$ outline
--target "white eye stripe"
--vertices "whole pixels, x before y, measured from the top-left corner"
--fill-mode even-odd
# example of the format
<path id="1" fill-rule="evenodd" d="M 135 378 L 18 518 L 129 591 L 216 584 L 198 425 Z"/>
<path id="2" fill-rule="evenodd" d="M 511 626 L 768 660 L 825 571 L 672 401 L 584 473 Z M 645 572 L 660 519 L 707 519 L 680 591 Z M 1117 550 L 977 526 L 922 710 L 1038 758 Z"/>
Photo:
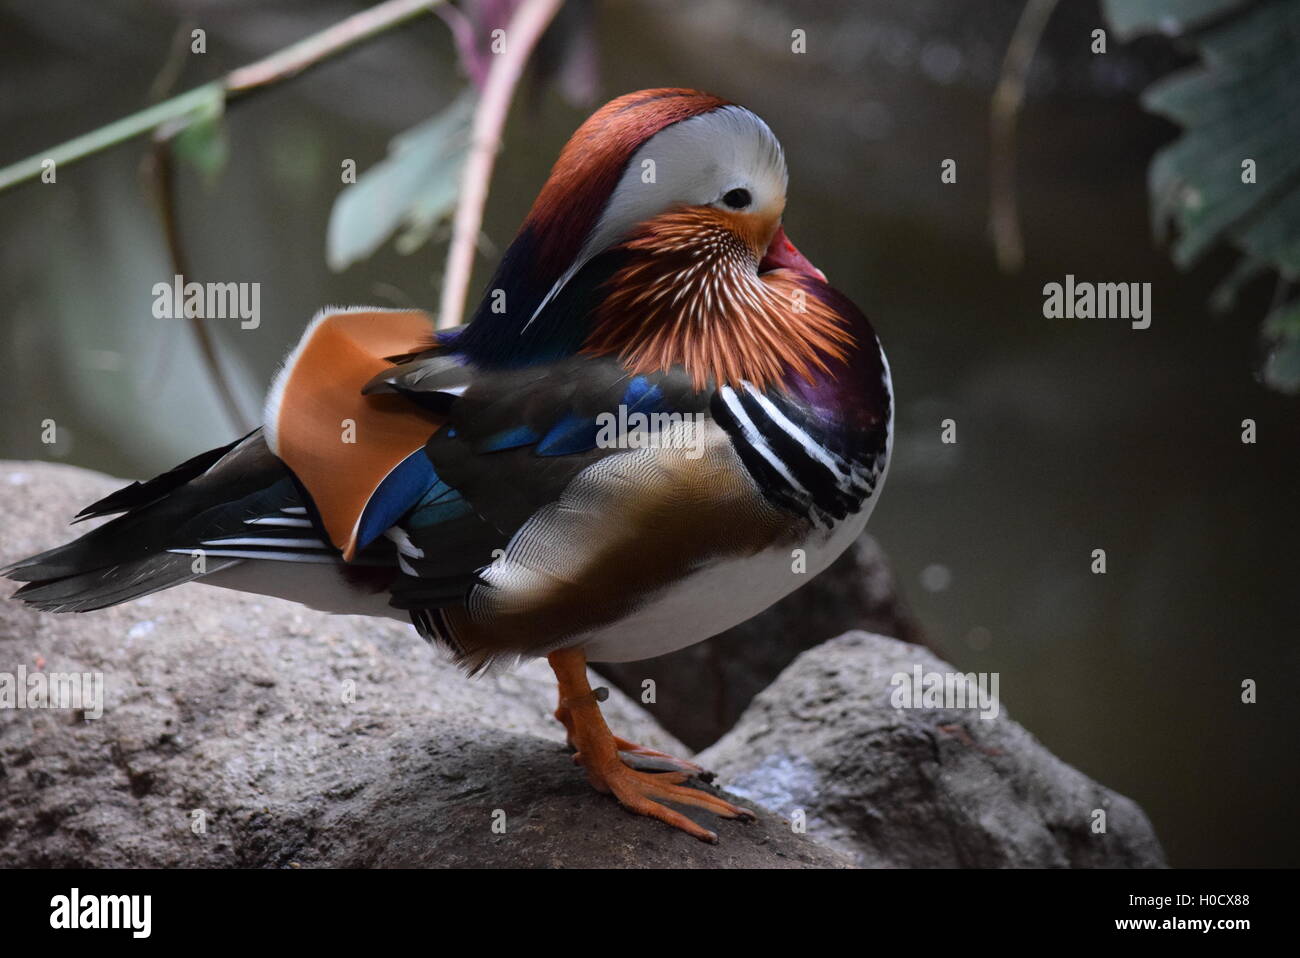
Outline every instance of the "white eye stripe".
<path id="1" fill-rule="evenodd" d="M 765 207 L 784 198 L 788 177 L 782 148 L 766 122 L 748 110 L 733 104 L 674 123 L 648 139 L 631 157 L 600 218 L 572 263 L 546 294 L 521 330 L 521 334 L 590 259 L 624 239 L 636 226 L 673 207 L 717 205 L 722 195 L 740 185 L 750 194 L 749 209 L 759 202 Z M 641 180 L 646 160 L 653 160 L 656 173 L 653 183 Z"/>

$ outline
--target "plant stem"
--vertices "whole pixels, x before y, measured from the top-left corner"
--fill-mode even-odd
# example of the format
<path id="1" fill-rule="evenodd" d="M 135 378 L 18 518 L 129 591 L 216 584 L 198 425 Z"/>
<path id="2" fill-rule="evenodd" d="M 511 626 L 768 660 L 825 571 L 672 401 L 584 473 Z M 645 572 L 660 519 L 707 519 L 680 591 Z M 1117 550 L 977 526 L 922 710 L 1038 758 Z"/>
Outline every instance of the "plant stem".
<path id="1" fill-rule="evenodd" d="M 471 142 L 465 163 L 444 274 L 437 325 L 440 330 L 460 325 L 462 317 L 491 176 L 514 92 L 531 52 L 562 4 L 563 0 L 523 0 L 505 31 L 505 49 L 494 57 L 475 110 L 471 132 Z"/>
<path id="2" fill-rule="evenodd" d="M 42 152 L 0 170 L 0 191 L 39 175 L 46 160 L 52 160 L 59 167 L 146 133 L 162 124 L 180 119 L 192 113 L 201 105 L 210 102 L 215 90 L 220 88 L 222 81 L 214 81 Z"/>
<path id="3" fill-rule="evenodd" d="M 227 91 L 233 96 L 288 79 L 344 51 L 441 4 L 445 0 L 388 0 L 373 7 L 353 15 L 262 60 L 230 72 L 224 80 Z"/>
<path id="4" fill-rule="evenodd" d="M 1024 251 L 1015 192 L 1015 134 L 1018 117 L 1023 102 L 1028 72 L 1043 31 L 1057 4 L 1057 0 L 1027 0 L 1008 47 L 991 105 L 990 134 L 992 148 L 990 186 L 990 229 L 999 267 L 1005 273 L 1017 272 L 1023 265 Z"/>
<path id="5" fill-rule="evenodd" d="M 53 160 L 57 166 L 76 161 L 146 133 L 164 124 L 176 123 L 178 128 L 219 93 L 230 101 L 258 89 L 286 80 L 432 8 L 446 0 L 388 0 L 362 11 L 259 61 L 232 71 L 222 78 L 150 107 L 69 141 L 0 169 L 0 191 L 38 176 L 46 160 Z"/>
<path id="6" fill-rule="evenodd" d="M 179 276 L 190 276 L 189 267 L 181 240 L 179 220 L 176 204 L 175 175 L 175 162 L 170 138 L 161 137 L 155 140 L 153 150 L 146 165 L 146 172 L 152 184 L 173 274 Z M 250 431 L 253 427 L 246 417 L 223 367 L 217 346 L 203 318 L 188 314 L 186 318 L 199 351 L 199 355 L 231 427 L 241 435 Z"/>

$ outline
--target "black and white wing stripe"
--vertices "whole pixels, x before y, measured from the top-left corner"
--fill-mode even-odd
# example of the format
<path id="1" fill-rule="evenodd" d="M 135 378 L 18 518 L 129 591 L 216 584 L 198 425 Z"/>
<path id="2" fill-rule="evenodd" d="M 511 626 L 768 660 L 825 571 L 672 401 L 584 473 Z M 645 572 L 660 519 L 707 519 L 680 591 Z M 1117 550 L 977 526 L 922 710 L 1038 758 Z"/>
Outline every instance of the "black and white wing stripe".
<path id="1" fill-rule="evenodd" d="M 744 465 L 769 499 L 812 520 L 819 527 L 826 528 L 860 510 L 873 494 L 884 465 L 886 445 L 883 439 L 843 454 L 829 445 L 830 430 L 806 408 L 778 392 L 762 392 L 746 381 L 739 389 L 724 385 L 715 395 L 711 411 L 716 421 L 727 431 Z"/>
<path id="2" fill-rule="evenodd" d="M 201 540 L 189 548 L 172 548 L 167 551 L 180 554 L 200 553 L 207 557 L 333 564 L 342 562 L 341 553 L 321 535 L 305 506 L 283 506 L 276 511 L 244 519 L 240 529 Z M 359 554 L 353 564 L 370 565 L 393 565 L 393 548 L 380 544 Z"/>

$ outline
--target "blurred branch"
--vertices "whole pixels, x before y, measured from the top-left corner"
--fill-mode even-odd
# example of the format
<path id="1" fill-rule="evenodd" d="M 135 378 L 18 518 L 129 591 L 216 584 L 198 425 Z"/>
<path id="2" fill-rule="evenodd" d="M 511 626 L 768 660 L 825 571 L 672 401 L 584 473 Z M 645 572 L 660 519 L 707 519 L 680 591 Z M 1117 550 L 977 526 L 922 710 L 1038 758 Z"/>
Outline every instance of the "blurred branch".
<path id="1" fill-rule="evenodd" d="M 155 139 L 153 150 L 144 167 L 144 171 L 151 181 L 162 224 L 164 236 L 174 276 L 190 276 L 181 241 L 175 189 L 175 162 L 170 134 L 162 133 Z M 246 418 L 221 364 L 219 353 L 208 326 L 199 315 L 187 315 L 186 319 L 198 346 L 201 359 L 232 427 L 240 434 L 248 433 L 254 426 Z"/>
<path id="2" fill-rule="evenodd" d="M 364 42 L 441 4 L 445 0 L 388 0 L 367 10 L 360 12 L 269 57 L 233 71 L 225 77 L 226 88 L 233 96 L 292 78 L 357 44 Z"/>
<path id="3" fill-rule="evenodd" d="M 155 129 L 153 148 L 141 164 L 141 175 L 154 196 L 160 218 L 165 243 L 174 275 L 190 275 L 180 230 L 176 184 L 176 159 L 172 142 L 172 124 L 164 124 Z M 208 325 L 195 315 L 187 315 L 187 323 L 198 347 L 199 355 L 232 429 L 239 433 L 247 433 L 252 427 L 245 416 L 221 364 L 219 353 Z M 183 21 L 177 25 L 165 61 L 149 89 L 149 100 L 156 102 L 165 99 L 180 78 L 188 51 L 194 21 Z"/>
<path id="4" fill-rule="evenodd" d="M 470 148 L 465 164 L 445 269 L 437 324 L 440 329 L 454 327 L 461 322 L 488 190 L 505 123 L 516 87 L 532 51 L 562 4 L 564 0 L 522 0 L 505 30 L 505 48 L 494 57 L 473 116 Z"/>
<path id="5" fill-rule="evenodd" d="M 148 98 L 151 103 L 163 100 L 172 90 L 182 74 L 191 41 L 191 35 L 197 24 L 191 20 L 182 20 L 176 27 L 163 65 L 149 87 Z"/>
<path id="6" fill-rule="evenodd" d="M 164 124 L 177 123 L 183 127 L 194 115 L 200 115 L 218 94 L 230 102 L 256 90 L 291 78 L 440 4 L 446 0 L 386 0 L 257 62 L 230 72 L 226 76 L 13 164 L 0 170 L 0 191 L 40 175 L 44 161 L 53 160 L 57 166 L 76 161 L 151 131 Z"/>
<path id="7" fill-rule="evenodd" d="M 209 102 L 216 91 L 221 89 L 221 81 L 215 81 L 195 89 L 18 162 L 0 170 L 0 191 L 39 175 L 46 160 L 53 160 L 57 166 L 83 158 L 148 132 L 161 124 L 188 117 L 200 106 Z"/>
<path id="8" fill-rule="evenodd" d="M 1028 73 L 1043 31 L 1057 4 L 1057 0 L 1027 0 L 1009 44 L 991 106 L 991 127 L 990 228 L 999 267 L 1003 272 L 1016 272 L 1023 266 L 1024 252 L 1015 191 L 1015 136 L 1018 117 L 1023 103 Z"/>
<path id="9" fill-rule="evenodd" d="M 237 98 L 291 78 L 444 2 L 440 0 L 389 0 L 357 14 L 261 60 L 228 73 L 224 77 L 150 107 L 0 170 L 0 191 L 41 174 L 45 161 L 53 160 L 57 168 L 152 131 L 155 143 L 145 168 L 154 194 L 174 275 L 189 275 L 181 238 L 177 208 L 174 140 L 187 130 L 201 127 Z M 251 429 L 222 366 L 217 346 L 206 324 L 198 316 L 186 316 L 202 359 L 229 421 L 241 433 Z M 150 91 L 159 96 L 173 84 L 180 70 L 187 34 L 178 32 L 165 66 Z"/>

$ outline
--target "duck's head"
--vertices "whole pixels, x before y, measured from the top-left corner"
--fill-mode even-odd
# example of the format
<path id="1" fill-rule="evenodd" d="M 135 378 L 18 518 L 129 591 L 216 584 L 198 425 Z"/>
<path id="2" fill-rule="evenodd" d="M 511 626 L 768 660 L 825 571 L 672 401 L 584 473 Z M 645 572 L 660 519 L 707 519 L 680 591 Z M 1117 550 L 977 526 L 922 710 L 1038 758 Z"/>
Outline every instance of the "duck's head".
<path id="1" fill-rule="evenodd" d="M 764 120 L 745 108 L 691 89 L 656 89 L 629 94 L 604 105 L 579 128 L 565 146 L 459 344 L 479 361 L 510 363 L 581 351 L 619 356 L 636 373 L 682 364 L 698 382 L 772 381 L 792 371 L 807 375 L 828 357 L 841 356 L 852 338 L 817 294 L 826 277 L 793 246 L 782 228 L 788 175 L 782 147 Z"/>

